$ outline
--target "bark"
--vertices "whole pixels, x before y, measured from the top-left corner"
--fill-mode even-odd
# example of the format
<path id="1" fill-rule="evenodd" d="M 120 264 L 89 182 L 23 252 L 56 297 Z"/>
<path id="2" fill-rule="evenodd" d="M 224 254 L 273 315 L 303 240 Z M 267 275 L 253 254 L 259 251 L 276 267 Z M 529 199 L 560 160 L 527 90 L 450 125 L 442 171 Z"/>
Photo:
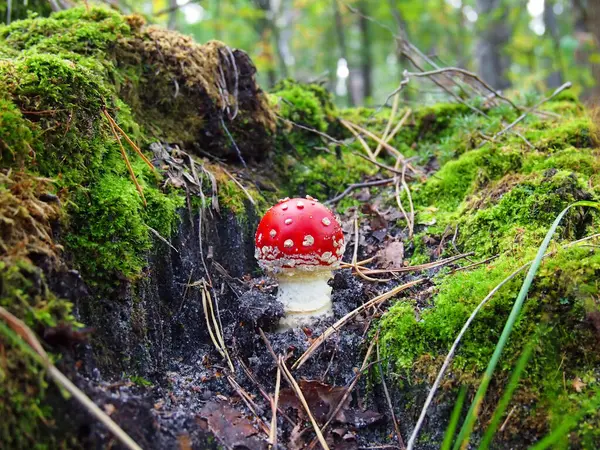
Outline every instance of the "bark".
<path id="1" fill-rule="evenodd" d="M 587 28 L 594 38 L 595 44 L 594 53 L 600 53 L 600 0 L 587 0 L 585 19 Z M 594 101 L 600 101 L 600 64 L 596 63 L 591 63 L 591 69 L 595 82 L 595 84 L 591 91 L 591 96 Z"/>
<path id="2" fill-rule="evenodd" d="M 551 67 L 555 67 L 556 69 L 548 75 L 547 84 L 549 88 L 555 88 L 559 86 L 563 83 L 565 72 L 563 58 L 561 57 L 560 46 L 560 34 L 557 19 L 553 9 L 556 0 L 546 0 L 545 5 L 543 18 L 545 27 L 545 34 L 550 37 L 553 43 L 554 51 L 554 57 L 548 58 L 548 65 Z"/>
<path id="3" fill-rule="evenodd" d="M 175 30 L 177 26 L 177 21 L 178 5 L 176 0 L 169 0 L 169 8 L 170 8 L 167 25 L 168 29 L 173 30 Z"/>
<path id="4" fill-rule="evenodd" d="M 369 104 L 372 97 L 372 64 L 373 66 L 371 47 L 371 42 L 370 23 L 368 19 L 368 1 L 362 0 L 359 4 L 359 9 L 361 13 L 359 19 L 359 27 L 361 39 L 361 70 L 363 85 L 363 100 L 365 104 Z"/>
<path id="5" fill-rule="evenodd" d="M 341 58 L 345 59 L 349 65 L 349 62 L 344 25 L 337 1 L 338 0 L 332 0 L 335 22 L 335 28 L 338 44 L 339 54 Z M 356 103 L 354 93 L 352 86 L 352 73 L 351 70 L 346 80 L 347 99 L 349 106 L 354 106 Z"/>
<path id="6" fill-rule="evenodd" d="M 507 21 L 508 11 L 502 4 L 502 0 L 477 0 L 478 11 L 480 18 L 484 20 L 486 24 L 484 28 L 480 29 L 477 46 L 478 70 L 481 76 L 491 85 L 497 89 L 505 89 L 509 87 L 510 83 L 507 76 L 507 72 L 510 62 L 508 55 L 504 52 L 504 48 L 509 41 L 511 36 L 511 32 L 510 27 Z M 501 14 L 500 10 L 505 10 Z"/>

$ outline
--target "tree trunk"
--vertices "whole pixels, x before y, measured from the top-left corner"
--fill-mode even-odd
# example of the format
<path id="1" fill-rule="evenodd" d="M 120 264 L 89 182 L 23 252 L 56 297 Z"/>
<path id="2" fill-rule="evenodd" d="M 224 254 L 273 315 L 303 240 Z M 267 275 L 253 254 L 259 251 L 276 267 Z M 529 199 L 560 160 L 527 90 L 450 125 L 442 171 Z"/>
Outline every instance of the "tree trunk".
<path id="1" fill-rule="evenodd" d="M 559 86 L 563 83 L 564 75 L 564 64 L 560 49 L 560 34 L 556 16 L 553 9 L 556 0 L 545 0 L 545 5 L 543 17 L 545 28 L 545 34 L 550 37 L 553 43 L 554 51 L 554 57 L 547 58 L 547 63 L 549 67 L 554 67 L 557 69 L 549 73 L 547 79 L 547 84 L 549 88 L 555 88 Z"/>
<path id="2" fill-rule="evenodd" d="M 372 89 L 372 62 L 371 45 L 370 24 L 367 18 L 368 14 L 367 1 L 362 0 L 359 4 L 359 9 L 361 13 L 359 19 L 359 25 L 361 40 L 361 70 L 363 85 L 363 102 L 366 104 L 370 103 L 373 94 Z"/>
<path id="3" fill-rule="evenodd" d="M 596 48 L 594 50 L 595 53 L 600 53 L 600 0 L 588 0 L 586 6 L 586 13 L 585 17 L 587 28 L 594 38 Z M 592 100 L 596 102 L 600 102 L 600 64 L 592 61 L 591 66 L 592 75 L 594 79 L 595 83 L 591 91 Z"/>
<path id="4" fill-rule="evenodd" d="M 167 25 L 168 29 L 173 30 L 175 30 L 177 26 L 178 5 L 176 0 L 169 0 L 169 6 L 170 10 L 169 12 Z"/>
<path id="5" fill-rule="evenodd" d="M 332 0 L 335 22 L 335 28 L 338 44 L 340 58 L 342 58 L 350 65 L 348 57 L 348 54 L 346 42 L 345 31 L 342 18 L 337 1 L 338 0 Z M 350 70 L 348 76 L 345 81 L 347 94 L 347 101 L 349 106 L 355 106 L 356 102 L 352 85 L 352 73 Z"/>
<path id="6" fill-rule="evenodd" d="M 486 22 L 485 28 L 479 30 L 479 36 L 477 46 L 478 70 L 483 79 L 485 80 L 496 89 L 505 89 L 509 87 L 510 83 L 507 77 L 507 70 L 511 61 L 504 51 L 505 45 L 509 42 L 511 35 L 511 31 L 507 22 L 508 10 L 502 6 L 502 0 L 477 0 L 477 4 L 479 16 Z M 506 10 L 499 14 L 500 7 Z"/>

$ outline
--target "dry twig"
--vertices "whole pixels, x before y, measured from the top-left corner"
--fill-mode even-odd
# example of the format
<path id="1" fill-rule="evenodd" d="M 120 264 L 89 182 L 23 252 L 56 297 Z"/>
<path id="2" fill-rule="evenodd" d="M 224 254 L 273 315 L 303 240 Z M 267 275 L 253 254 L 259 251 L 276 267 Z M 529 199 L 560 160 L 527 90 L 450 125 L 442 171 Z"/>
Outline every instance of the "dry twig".
<path id="1" fill-rule="evenodd" d="M 397 286 L 386 292 L 375 297 L 344 316 L 321 334 L 310 346 L 293 365 L 291 369 L 299 369 L 316 351 L 330 336 L 336 333 L 349 321 L 366 309 L 379 304 L 393 297 L 401 292 L 426 280 L 424 277 L 404 284 Z"/>
<path id="2" fill-rule="evenodd" d="M 74 384 L 61 372 L 53 364 L 37 338 L 31 329 L 23 322 L 7 310 L 0 306 L 0 317 L 15 334 L 14 338 L 16 344 L 20 346 L 25 350 L 30 348 L 34 351 L 31 352 L 32 356 L 36 356 L 36 360 L 42 364 L 56 384 L 67 391 L 93 416 L 99 421 L 127 448 L 131 450 L 142 450 L 140 446 L 82 391 Z M 19 341 L 20 337 L 24 342 Z"/>

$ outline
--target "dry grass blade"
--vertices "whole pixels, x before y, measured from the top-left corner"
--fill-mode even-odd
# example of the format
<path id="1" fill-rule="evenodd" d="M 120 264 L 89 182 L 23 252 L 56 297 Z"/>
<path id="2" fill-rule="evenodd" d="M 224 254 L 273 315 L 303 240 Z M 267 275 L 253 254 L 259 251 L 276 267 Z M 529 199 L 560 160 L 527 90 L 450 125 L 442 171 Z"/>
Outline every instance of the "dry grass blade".
<path id="1" fill-rule="evenodd" d="M 412 239 L 414 230 L 414 207 L 411 194 L 410 189 L 405 179 L 406 165 L 405 163 L 402 167 L 402 177 L 400 178 L 396 177 L 395 186 L 395 198 L 398 206 L 402 212 L 406 220 L 409 231 L 409 239 Z M 400 196 L 401 195 L 400 188 L 401 184 L 403 189 L 406 193 L 410 208 L 410 213 L 408 215 L 403 206 Z M 395 169 L 399 169 L 401 162 L 400 157 L 396 159 Z"/>
<path id="2" fill-rule="evenodd" d="M 406 122 L 406 121 L 413 111 L 409 108 L 401 119 L 392 131 L 384 140 L 387 144 L 391 141 Z"/>
<path id="3" fill-rule="evenodd" d="M 368 301 L 359 307 L 344 316 L 334 324 L 323 332 L 310 346 L 304 353 L 295 363 L 292 367 L 292 369 L 299 369 L 314 353 L 330 336 L 337 332 L 350 320 L 364 310 L 383 302 L 393 297 L 399 293 L 424 281 L 425 281 L 425 278 L 421 278 L 398 286 Z"/>
<path id="4" fill-rule="evenodd" d="M 111 128 L 113 134 L 117 140 L 121 151 L 121 153 L 131 177 L 142 199 L 144 206 L 148 206 L 146 200 L 144 196 L 142 188 L 137 179 L 130 162 L 124 147 L 118 134 L 114 127 L 112 119 L 106 110 L 102 110 L 107 119 Z"/>
<path id="5" fill-rule="evenodd" d="M 248 408 L 256 418 L 259 424 L 261 429 L 267 436 L 271 436 L 271 431 L 268 425 L 263 421 L 258 412 L 258 408 L 248 392 L 246 392 L 232 376 L 228 375 L 227 377 L 228 381 L 240 397 L 244 402 Z"/>
<path id="6" fill-rule="evenodd" d="M 304 408 L 310 420 L 314 430 L 321 445 L 324 450 L 329 450 L 328 445 L 315 419 L 303 394 L 300 387 L 297 383 L 289 370 L 286 365 L 284 360 L 281 355 L 278 360 L 278 365 L 283 373 L 295 394 Z"/>
<path id="7" fill-rule="evenodd" d="M 376 342 L 377 354 L 378 366 L 380 371 L 381 381 L 384 392 L 392 420 L 399 444 L 401 449 L 405 449 L 406 448 L 402 437 L 393 407 L 393 404 L 387 386 L 385 379 L 383 368 L 381 364 L 380 354 L 378 340 L 377 338 L 374 342 Z"/>
<path id="8" fill-rule="evenodd" d="M 223 167 L 222 168 L 222 169 L 227 176 L 242 190 L 251 203 L 252 205 L 256 206 L 256 202 L 255 201 L 245 187 L 228 171 Z"/>
<path id="9" fill-rule="evenodd" d="M 342 119 L 341 122 L 353 135 L 361 144 L 365 150 L 371 161 L 373 161 L 376 159 L 374 155 L 369 146 L 360 134 L 355 131 L 354 126 L 354 125 Z"/>
<path id="10" fill-rule="evenodd" d="M 368 361 L 372 353 L 374 346 L 377 341 L 379 334 L 379 330 L 375 337 L 372 341 L 368 348 L 364 359 L 360 369 L 344 393 L 342 397 L 339 401 L 337 405 L 328 416 L 328 418 L 326 422 L 323 426 L 321 430 L 324 432 L 329 426 L 335 418 L 346 402 L 346 401 L 352 392 L 354 388 L 360 379 L 361 376 L 368 366 Z M 313 449 L 316 444 L 317 440 L 313 438 L 313 441 L 309 444 L 308 448 L 309 450 Z"/>
<path id="11" fill-rule="evenodd" d="M 275 390 L 274 395 L 272 401 L 272 409 L 271 432 L 269 438 L 269 442 L 272 448 L 275 449 L 277 448 L 277 414 L 279 397 L 280 393 L 281 373 L 281 369 L 278 364 L 277 370 Z"/>
<path id="12" fill-rule="evenodd" d="M 140 446 L 104 412 L 82 391 L 77 387 L 61 372 L 53 365 L 48 356 L 33 332 L 27 325 L 0 305 L 0 316 L 6 323 L 11 330 L 16 334 L 15 339 L 21 338 L 24 341 L 23 346 L 29 345 L 39 357 L 39 362 L 44 366 L 55 383 L 67 391 L 93 416 L 99 421 L 127 448 L 131 450 L 142 450 Z"/>
<path id="13" fill-rule="evenodd" d="M 227 362 L 228 366 L 232 373 L 234 373 L 235 369 L 227 350 L 223 337 L 219 321 L 216 318 L 212 302 L 212 298 L 206 282 L 202 279 L 201 283 L 202 297 L 202 304 L 208 329 L 209 335 L 216 349 Z"/>
<path id="14" fill-rule="evenodd" d="M 400 94 L 396 93 L 393 98 L 392 108 L 390 116 L 383 133 L 382 138 L 383 141 L 388 142 L 387 136 L 388 136 L 391 126 L 395 118 L 398 106 L 399 99 L 399 95 Z M 380 152 L 382 148 L 382 144 L 379 142 L 374 152 L 374 157 L 376 158 Z"/>
<path id="15" fill-rule="evenodd" d="M 433 262 L 419 265 L 403 267 L 395 269 L 367 269 L 362 272 L 369 275 L 384 273 L 394 273 L 413 272 L 427 270 L 451 263 L 461 259 L 465 258 L 474 254 L 474 252 L 469 252 L 440 260 Z"/>
<path id="16" fill-rule="evenodd" d="M 110 116 L 106 110 L 104 112 L 108 119 L 116 130 L 119 131 L 124 138 L 134 150 L 149 167 L 156 173 L 156 169 L 149 159 L 145 156 L 141 150 L 129 137 L 119 126 L 114 119 Z"/>

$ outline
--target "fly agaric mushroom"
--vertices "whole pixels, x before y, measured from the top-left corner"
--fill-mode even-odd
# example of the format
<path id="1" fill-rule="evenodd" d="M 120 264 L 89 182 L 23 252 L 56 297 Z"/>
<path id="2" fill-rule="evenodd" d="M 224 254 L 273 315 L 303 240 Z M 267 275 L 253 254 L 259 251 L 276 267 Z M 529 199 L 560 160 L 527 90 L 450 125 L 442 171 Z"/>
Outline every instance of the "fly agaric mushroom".
<path id="1" fill-rule="evenodd" d="M 285 198 L 269 209 L 259 223 L 255 237 L 256 250 L 255 255 L 261 267 L 272 274 L 279 281 L 278 299 L 283 304 L 285 315 L 279 323 L 282 330 L 308 324 L 316 318 L 332 314 L 331 293 L 332 288 L 327 283 L 332 276 L 332 270 L 337 268 L 343 256 L 345 248 L 344 236 L 340 224 L 332 212 L 311 196 L 304 198 Z"/>

